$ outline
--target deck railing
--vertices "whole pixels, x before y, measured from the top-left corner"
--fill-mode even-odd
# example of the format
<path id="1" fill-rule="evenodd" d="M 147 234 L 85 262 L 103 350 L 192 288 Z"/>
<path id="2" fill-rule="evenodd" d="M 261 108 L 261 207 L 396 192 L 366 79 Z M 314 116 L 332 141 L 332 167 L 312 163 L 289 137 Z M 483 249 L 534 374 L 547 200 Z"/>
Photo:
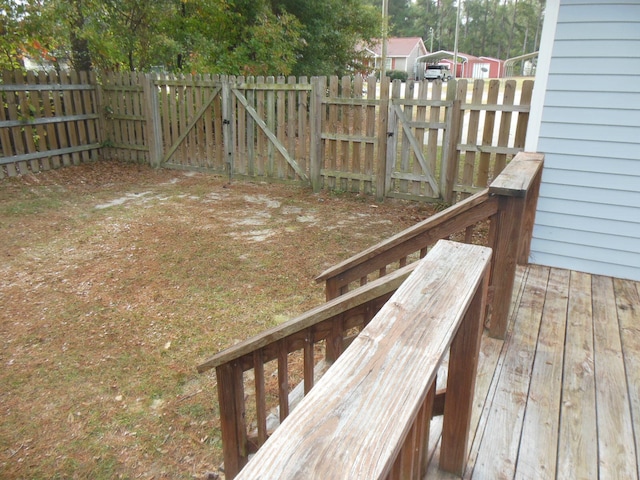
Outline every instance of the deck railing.
<path id="1" fill-rule="evenodd" d="M 493 249 L 489 270 L 488 309 L 491 315 L 490 334 L 499 337 L 504 335 L 517 261 L 526 261 L 542 168 L 542 155 L 521 153 L 517 155 L 489 188 L 324 272 L 317 280 L 326 282 L 327 303 L 218 354 L 198 366 L 198 371 L 216 370 L 226 478 L 234 478 L 247 462 L 249 455 L 256 452 L 273 432 L 275 427 L 287 417 L 297 401 L 311 390 L 318 375 L 341 356 L 347 346 L 373 318 L 439 239 L 454 239 L 466 243 L 477 243 L 478 231 L 482 230 L 483 243 Z M 434 404 L 433 413 L 441 413 L 445 393 L 441 391 Z M 466 271 L 465 264 L 458 264 L 461 270 Z M 299 383 L 297 389 L 289 388 Z"/>
<path id="2" fill-rule="evenodd" d="M 493 337 L 504 338 L 508 311 L 515 274 L 515 264 L 527 262 L 542 170 L 543 154 L 519 153 L 514 158 L 488 188 L 451 207 L 348 259 L 322 273 L 316 280 L 325 282 L 326 298 L 330 300 L 399 268 L 424 257 L 429 249 L 440 239 L 453 239 L 466 243 L 476 243 L 491 247 L 494 251 L 491 269 L 491 281 L 489 290 L 490 312 L 490 332 Z"/>
<path id="3" fill-rule="evenodd" d="M 427 469 L 429 431 L 435 397 L 437 371 L 449 353 L 440 460 L 440 468 L 461 475 L 466 461 L 466 451 L 487 288 L 489 260 L 492 252 L 489 248 L 442 240 L 435 246 L 374 318 L 237 477 L 243 479 L 267 478 L 280 479 L 319 478 L 342 479 L 422 479 Z"/>
<path id="4" fill-rule="evenodd" d="M 197 367 L 200 373 L 216 368 L 216 372 L 226 478 L 233 478 L 247 462 L 250 454 L 254 453 L 261 447 L 277 425 L 286 418 L 295 405 L 295 399 L 310 391 L 316 378 L 329 364 L 321 359 L 328 350 L 337 358 L 344 350 L 356 333 L 364 328 L 418 264 L 412 264 L 376 281 L 372 281 L 363 288 L 345 294 L 253 338 L 240 343 L 212 357 Z M 300 367 L 296 373 L 293 366 L 302 364 L 302 384 L 303 392 L 290 394 L 290 385 L 295 385 L 294 374 L 300 375 Z M 272 375 L 277 377 L 277 386 L 270 390 L 267 384 Z"/>

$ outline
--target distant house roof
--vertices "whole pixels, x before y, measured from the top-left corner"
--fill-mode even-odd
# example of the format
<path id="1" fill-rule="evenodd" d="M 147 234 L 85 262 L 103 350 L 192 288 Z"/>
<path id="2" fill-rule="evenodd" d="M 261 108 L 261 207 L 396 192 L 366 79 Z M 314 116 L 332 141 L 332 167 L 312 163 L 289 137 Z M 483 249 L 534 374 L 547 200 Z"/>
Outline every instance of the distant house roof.
<path id="1" fill-rule="evenodd" d="M 394 37 L 387 40 L 387 56 L 392 57 L 406 57 L 410 56 L 416 47 L 422 52 L 426 53 L 427 51 L 425 46 L 421 37 Z M 380 57 L 382 54 L 382 49 L 381 42 L 366 48 L 373 56 Z"/>

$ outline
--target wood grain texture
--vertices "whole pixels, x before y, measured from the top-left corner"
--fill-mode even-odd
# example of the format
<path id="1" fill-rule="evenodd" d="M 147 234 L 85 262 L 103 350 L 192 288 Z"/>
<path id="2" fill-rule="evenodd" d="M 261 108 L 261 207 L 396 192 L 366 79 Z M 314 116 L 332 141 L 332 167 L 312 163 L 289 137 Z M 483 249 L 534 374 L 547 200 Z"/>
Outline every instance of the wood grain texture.
<path id="1" fill-rule="evenodd" d="M 635 467 L 634 436 L 626 375 L 616 308 L 616 302 L 613 281 L 610 277 L 592 276 L 595 375 L 597 411 L 598 445 L 598 469 L 600 478 L 633 478 L 638 474 Z M 636 384 L 636 390 L 640 385 Z"/>
<path id="2" fill-rule="evenodd" d="M 513 330 L 505 340 L 505 350 L 496 375 L 496 384 L 485 429 L 473 474 L 477 478 L 505 479 L 513 477 L 526 405 L 529 386 L 544 299 L 549 273 L 548 269 L 537 269 L 530 272 L 527 278 L 527 286 L 524 292 L 516 313 L 517 317 Z"/>
<path id="3" fill-rule="evenodd" d="M 591 283 L 591 276 L 583 273 L 571 272 L 570 285 L 562 396 L 561 415 L 558 448 L 558 466 L 557 474 L 559 478 L 596 478 L 598 471 L 597 464 L 598 460 L 594 371 Z"/>
<path id="4" fill-rule="evenodd" d="M 554 479 L 556 474 L 556 461 L 562 382 L 563 362 L 569 277 L 569 271 L 552 269 L 548 281 L 536 351 L 523 426 L 515 479 Z"/>
<path id="5" fill-rule="evenodd" d="M 481 247 L 441 241 L 420 263 L 417 269 L 325 375 L 240 474 L 238 478 L 382 478 L 389 473 L 395 459 L 435 377 L 436 371 L 487 268 L 491 250 Z"/>
<path id="6" fill-rule="evenodd" d="M 626 280 L 614 279 L 614 285 L 616 296 L 616 304 L 622 348 L 625 363 L 629 398 L 631 407 L 636 455 L 636 473 L 640 478 L 640 283 Z"/>

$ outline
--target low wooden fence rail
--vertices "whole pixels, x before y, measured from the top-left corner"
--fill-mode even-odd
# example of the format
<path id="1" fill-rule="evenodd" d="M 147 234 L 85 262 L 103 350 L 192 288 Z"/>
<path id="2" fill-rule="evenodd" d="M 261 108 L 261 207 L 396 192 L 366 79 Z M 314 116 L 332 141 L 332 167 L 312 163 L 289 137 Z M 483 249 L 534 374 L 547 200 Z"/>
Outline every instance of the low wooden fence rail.
<path id="1" fill-rule="evenodd" d="M 325 282 L 326 298 L 330 300 L 367 283 L 372 278 L 382 277 L 389 272 L 402 267 L 425 256 L 429 248 L 440 239 L 452 238 L 467 243 L 482 243 L 494 249 L 491 269 L 490 298 L 491 316 L 490 331 L 493 336 L 503 338 L 506 330 L 507 317 L 514 280 L 516 263 L 526 263 L 542 171 L 543 155 L 530 153 L 519 153 L 492 183 L 490 187 L 370 248 L 327 270 L 317 277 L 317 281 Z"/>
<path id="2" fill-rule="evenodd" d="M 437 372 L 447 353 L 449 357 L 439 468 L 461 475 L 466 461 L 466 451 L 486 296 L 490 248 L 440 241 L 429 253 L 300 404 L 289 416 L 236 478 L 243 479 L 268 478 L 288 479 L 309 478 L 351 479 L 421 479 L 426 472 L 430 420 L 432 416 Z"/>

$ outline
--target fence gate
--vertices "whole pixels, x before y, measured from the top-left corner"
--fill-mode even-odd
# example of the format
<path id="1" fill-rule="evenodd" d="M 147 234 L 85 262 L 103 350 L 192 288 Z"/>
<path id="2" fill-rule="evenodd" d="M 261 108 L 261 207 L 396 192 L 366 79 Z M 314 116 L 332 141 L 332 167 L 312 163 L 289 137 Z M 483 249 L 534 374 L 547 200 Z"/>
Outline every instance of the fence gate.
<path id="1" fill-rule="evenodd" d="M 451 129 L 451 116 L 453 100 L 441 100 L 443 83 L 414 82 L 410 81 L 405 84 L 403 93 L 401 82 L 394 82 L 392 87 L 387 134 L 387 144 L 386 196 L 414 200 L 439 200 L 443 198 L 443 187 L 440 178 L 445 170 L 444 164 L 447 157 L 447 134 Z M 453 98 L 455 90 L 452 82 L 447 98 Z M 417 96 L 414 90 L 418 89 Z"/>
<path id="2" fill-rule="evenodd" d="M 234 175 L 253 177 L 258 176 L 270 179 L 309 182 L 309 146 L 310 142 L 308 114 L 309 99 L 312 86 L 303 78 L 299 80 L 290 76 L 286 84 L 284 78 L 263 77 L 251 78 L 246 81 L 240 77 L 228 82 L 223 82 L 223 102 L 222 106 L 223 124 L 229 128 L 225 138 L 225 153 Z"/>
<path id="3" fill-rule="evenodd" d="M 195 76 L 187 75 L 184 79 L 160 78 L 154 80 L 154 86 L 159 92 L 157 109 L 159 113 L 159 136 L 162 140 L 161 145 L 160 165 L 165 167 L 191 169 L 199 169 L 223 172 L 227 170 L 224 159 L 221 89 L 221 83 L 217 76 Z"/>

